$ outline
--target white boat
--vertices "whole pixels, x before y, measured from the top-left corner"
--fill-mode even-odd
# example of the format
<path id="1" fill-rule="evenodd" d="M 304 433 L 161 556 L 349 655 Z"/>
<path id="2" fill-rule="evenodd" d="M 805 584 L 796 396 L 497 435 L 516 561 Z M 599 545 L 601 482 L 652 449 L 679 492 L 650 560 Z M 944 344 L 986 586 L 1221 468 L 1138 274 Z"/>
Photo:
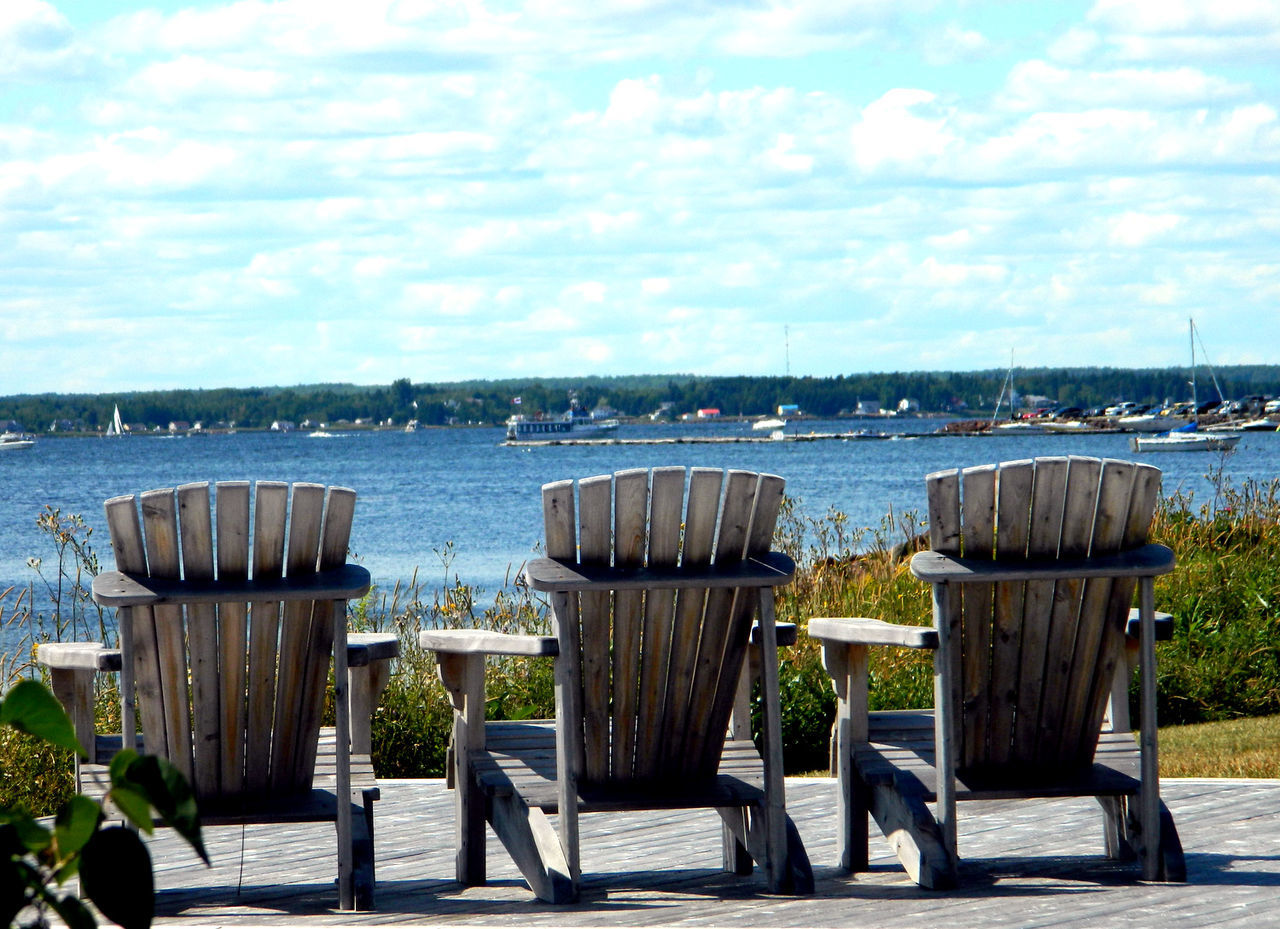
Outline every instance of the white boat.
<path id="1" fill-rule="evenodd" d="M 1196 331 L 1193 318 L 1189 321 L 1191 358 L 1191 383 L 1192 397 L 1188 422 L 1171 430 L 1151 435 L 1135 435 L 1130 437 L 1130 448 L 1136 452 L 1173 451 L 1226 451 L 1235 447 L 1241 439 L 1239 432 L 1199 432 L 1195 411 L 1198 410 L 1195 347 Z M 1214 384 L 1220 398 L 1223 394 L 1214 374 Z"/>
<path id="2" fill-rule="evenodd" d="M 8 432 L 0 433 L 0 451 L 6 451 L 28 449 L 33 448 L 35 441 L 31 435 L 23 433 Z"/>
<path id="3" fill-rule="evenodd" d="M 768 418 L 754 421 L 751 428 L 755 431 L 766 431 L 771 432 L 784 430 L 787 424 L 787 420 L 779 418 Z"/>
<path id="4" fill-rule="evenodd" d="M 113 413 L 112 421 L 109 425 L 104 435 L 107 437 L 122 437 L 125 433 L 124 427 L 118 405 L 115 405 Z"/>
<path id="5" fill-rule="evenodd" d="M 1199 432 L 1194 422 L 1166 433 L 1151 435 L 1135 435 L 1130 437 L 1130 447 L 1134 452 L 1167 451 L 1223 451 L 1233 449 L 1242 437 L 1237 433 L 1215 433 Z"/>
<path id="6" fill-rule="evenodd" d="M 1264 417 L 1239 423 L 1235 428 L 1239 431 L 1277 431 L 1277 422 Z"/>
<path id="7" fill-rule="evenodd" d="M 615 418 L 598 418 L 574 405 L 560 417 L 553 419 L 529 419 L 517 413 L 507 420 L 507 440 L 512 441 L 571 436 L 581 438 L 601 437 L 616 432 L 621 422 Z"/>

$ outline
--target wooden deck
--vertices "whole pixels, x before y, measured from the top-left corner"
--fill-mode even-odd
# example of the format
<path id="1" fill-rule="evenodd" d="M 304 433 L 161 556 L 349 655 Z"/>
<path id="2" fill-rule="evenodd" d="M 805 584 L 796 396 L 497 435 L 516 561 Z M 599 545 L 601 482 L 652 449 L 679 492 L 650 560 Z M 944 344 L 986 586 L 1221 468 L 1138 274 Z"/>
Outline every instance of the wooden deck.
<path id="1" fill-rule="evenodd" d="M 212 927 L 437 924 L 480 926 L 718 926 L 945 927 L 983 929 L 1060 926 L 1193 927 L 1280 927 L 1280 781 L 1167 780 L 1162 793 L 1176 817 L 1187 855 L 1188 885 L 1148 885 L 1138 881 L 1134 866 L 1117 866 L 1094 856 L 1101 847 L 1101 817 L 1094 801 L 1053 800 L 1063 828 L 1050 830 L 1051 844 L 1032 845 L 1039 802 L 968 803 L 961 810 L 962 889 L 949 892 L 924 892 L 905 878 L 877 831 L 872 836 L 873 871 L 853 878 L 835 870 L 834 781 L 795 778 L 787 783 L 788 805 L 807 843 L 817 877 L 817 895 L 806 899 L 765 895 L 763 877 L 738 878 L 719 871 L 719 827 L 714 813 L 595 814 L 582 819 L 584 888 L 579 904 L 556 908 L 535 901 L 497 841 L 489 837 L 489 885 L 465 889 L 454 883 L 452 800 L 442 781 L 384 781 L 377 822 L 378 871 L 376 913 L 337 913 L 332 826 L 208 828 L 206 838 L 215 866 L 207 870 L 171 833 L 161 830 L 151 842 L 158 888 L 159 925 Z"/>

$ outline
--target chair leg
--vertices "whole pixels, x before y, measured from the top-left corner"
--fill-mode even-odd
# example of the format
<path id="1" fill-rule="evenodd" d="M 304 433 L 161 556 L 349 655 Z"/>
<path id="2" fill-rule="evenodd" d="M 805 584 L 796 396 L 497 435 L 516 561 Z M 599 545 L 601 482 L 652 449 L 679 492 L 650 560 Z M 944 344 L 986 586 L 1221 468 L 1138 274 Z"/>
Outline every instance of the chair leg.
<path id="1" fill-rule="evenodd" d="M 815 892 L 815 881 L 811 863 L 798 830 L 789 814 L 786 819 L 787 853 L 787 866 L 785 872 L 784 891 L 799 896 L 810 895 Z"/>
<path id="2" fill-rule="evenodd" d="M 1102 809 L 1104 816 L 1104 837 L 1105 853 L 1108 858 L 1115 860 L 1132 860 L 1137 856 L 1128 837 L 1128 807 L 1127 798 L 1122 796 L 1100 796 L 1096 798 Z"/>
<path id="3" fill-rule="evenodd" d="M 842 795 L 840 804 L 843 808 L 840 865 L 842 869 L 855 873 L 863 872 L 869 869 L 869 831 L 870 791 L 850 765 L 847 785 L 839 785 Z"/>
<path id="4" fill-rule="evenodd" d="M 754 871 L 754 861 L 741 837 L 747 835 L 746 810 L 740 807 L 721 807 L 716 810 L 722 818 L 722 866 L 725 871 L 741 876 L 748 876 Z"/>
<path id="5" fill-rule="evenodd" d="M 750 866 L 753 854 L 763 867 L 768 858 L 767 831 L 764 825 L 764 809 L 762 803 L 755 803 L 749 807 L 737 808 L 717 808 L 724 822 L 726 834 L 732 833 L 736 844 L 748 866 L 735 872 L 744 876 L 753 873 Z M 770 892 L 789 895 L 808 895 L 815 892 L 815 882 L 812 867 L 799 832 L 790 815 L 784 813 L 785 846 L 777 852 L 785 857 L 778 887 L 770 888 Z M 725 870 L 731 870 L 727 861 Z"/>
<path id="6" fill-rule="evenodd" d="M 533 891 L 541 899 L 554 905 L 576 901 L 578 893 L 563 846 L 545 813 L 539 808 L 529 806 L 518 794 L 491 799 L 491 821 L 495 832 Z"/>
<path id="7" fill-rule="evenodd" d="M 948 889 L 957 885 L 956 860 L 948 851 L 942 831 L 920 791 L 898 778 L 894 785 L 876 785 L 871 790 L 871 814 L 888 840 L 907 873 L 920 886 L 929 889 Z"/>
<path id="8" fill-rule="evenodd" d="M 1159 805 L 1160 827 L 1159 846 L 1157 858 L 1159 869 L 1156 879 L 1161 882 L 1182 883 L 1186 882 L 1186 868 L 1184 854 L 1172 815 L 1162 800 Z M 1145 840 L 1141 826 L 1141 817 L 1132 809 L 1138 804 L 1131 804 L 1127 819 L 1127 828 L 1136 853 L 1140 856 L 1145 848 Z"/>
<path id="9" fill-rule="evenodd" d="M 368 911 L 374 909 L 375 865 L 375 855 L 372 828 L 372 813 L 371 802 L 356 792 L 352 798 L 351 820 L 352 824 L 352 857 L 353 871 L 354 911 Z"/>

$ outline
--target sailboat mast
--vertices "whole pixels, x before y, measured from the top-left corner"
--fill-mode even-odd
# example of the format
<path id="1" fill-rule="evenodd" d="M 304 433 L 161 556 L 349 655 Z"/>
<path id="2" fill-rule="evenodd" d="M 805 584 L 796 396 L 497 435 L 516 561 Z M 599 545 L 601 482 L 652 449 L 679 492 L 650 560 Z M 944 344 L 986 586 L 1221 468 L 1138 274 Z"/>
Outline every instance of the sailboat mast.
<path id="1" fill-rule="evenodd" d="M 1196 387 L 1195 335 L 1194 321 L 1193 318 L 1189 318 L 1189 329 L 1191 353 L 1191 377 L 1192 399 L 1192 422 L 1198 422 L 1198 401 Z"/>

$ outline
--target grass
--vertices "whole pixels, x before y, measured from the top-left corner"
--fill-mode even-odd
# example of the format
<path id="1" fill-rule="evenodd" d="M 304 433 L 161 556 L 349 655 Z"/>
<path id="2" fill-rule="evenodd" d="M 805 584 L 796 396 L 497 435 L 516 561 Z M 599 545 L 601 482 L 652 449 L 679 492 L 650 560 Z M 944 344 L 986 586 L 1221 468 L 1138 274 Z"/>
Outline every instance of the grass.
<path id="1" fill-rule="evenodd" d="M 1161 777 L 1209 777 L 1280 778 L 1280 715 L 1160 728 L 1159 766 Z"/>

